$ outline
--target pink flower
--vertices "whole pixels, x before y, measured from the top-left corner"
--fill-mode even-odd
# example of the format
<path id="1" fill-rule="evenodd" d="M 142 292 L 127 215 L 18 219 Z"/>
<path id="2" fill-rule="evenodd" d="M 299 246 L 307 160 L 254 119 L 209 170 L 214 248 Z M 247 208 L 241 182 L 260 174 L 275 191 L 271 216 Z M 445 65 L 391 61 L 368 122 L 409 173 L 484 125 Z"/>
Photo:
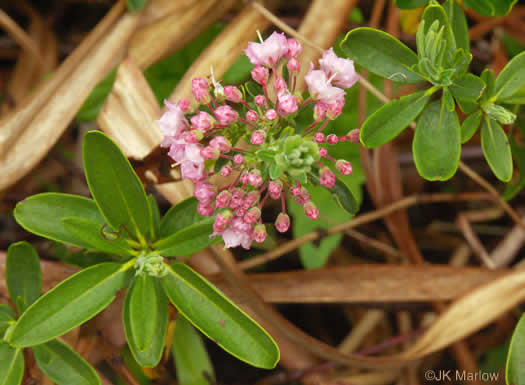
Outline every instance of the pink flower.
<path id="1" fill-rule="evenodd" d="M 215 203 L 217 209 L 227 207 L 232 197 L 232 195 L 228 190 L 224 190 L 219 193 L 216 198 Z"/>
<path id="2" fill-rule="evenodd" d="M 322 58 L 319 61 L 320 67 L 326 74 L 328 78 L 331 78 L 334 84 L 344 89 L 349 88 L 355 84 L 360 79 L 355 70 L 354 65 L 352 60 L 337 57 L 332 48 L 328 50 L 324 51 Z"/>
<path id="3" fill-rule="evenodd" d="M 337 135 L 333 134 L 331 134 L 327 136 L 326 140 L 328 144 L 333 145 L 337 144 L 338 140 L 338 139 Z"/>
<path id="4" fill-rule="evenodd" d="M 184 131 L 189 128 L 189 124 L 186 118 L 185 118 L 183 110 L 176 104 L 173 103 L 166 100 L 165 105 L 169 108 L 161 117 L 157 122 L 163 135 L 172 139 L 178 139 L 183 132 Z M 163 143 L 163 147 L 167 147 L 171 144 L 171 140 Z"/>
<path id="5" fill-rule="evenodd" d="M 289 229 L 290 225 L 290 217 L 285 213 L 280 213 L 277 218 L 275 222 L 275 226 L 278 231 L 282 233 L 286 232 Z"/>
<path id="6" fill-rule="evenodd" d="M 359 143 L 360 139 L 360 129 L 353 129 L 349 134 L 350 141 L 353 143 Z"/>
<path id="7" fill-rule="evenodd" d="M 246 195 L 243 201 L 242 206 L 243 208 L 248 209 L 254 205 L 260 198 L 260 195 L 258 191 L 252 191 L 247 194 Z"/>
<path id="8" fill-rule="evenodd" d="M 326 148 L 320 147 L 319 149 L 319 153 L 321 157 L 326 157 L 328 154 L 328 152 Z"/>
<path id="9" fill-rule="evenodd" d="M 325 139 L 325 135 L 321 132 L 316 132 L 313 137 L 315 142 L 319 144 L 322 143 L 324 143 Z"/>
<path id="10" fill-rule="evenodd" d="M 233 217 L 233 215 L 230 210 L 225 210 L 225 211 L 218 213 L 216 217 L 214 222 L 213 227 L 214 232 L 220 233 L 226 230 L 227 227 L 231 221 Z"/>
<path id="11" fill-rule="evenodd" d="M 336 167 L 339 172 L 343 175 L 348 175 L 352 174 L 353 170 L 351 165 L 350 162 L 349 162 L 345 160 L 341 159 L 336 162 Z"/>
<path id="12" fill-rule="evenodd" d="M 185 133 L 183 137 L 185 142 L 189 144 L 193 144 L 197 143 L 201 140 L 203 139 L 203 133 L 199 130 L 195 130 L 195 129 Z"/>
<path id="13" fill-rule="evenodd" d="M 248 174 L 247 180 L 249 184 L 257 188 L 261 186 L 263 180 L 260 174 L 255 172 L 252 172 Z"/>
<path id="14" fill-rule="evenodd" d="M 266 111 L 265 116 L 268 121 L 270 121 L 274 120 L 277 116 L 277 114 L 275 110 L 274 109 L 270 109 Z"/>
<path id="15" fill-rule="evenodd" d="M 295 58 L 299 55 L 300 55 L 302 51 L 302 47 L 300 43 L 296 40 L 292 38 L 288 38 L 290 39 L 287 39 L 287 51 L 285 55 L 286 58 L 290 59 Z"/>
<path id="16" fill-rule="evenodd" d="M 234 155 L 233 159 L 234 163 L 239 165 L 243 163 L 244 163 L 244 158 L 241 154 L 237 154 L 235 155 Z"/>
<path id="17" fill-rule="evenodd" d="M 336 176 L 334 172 L 332 171 L 327 167 L 323 167 L 320 172 L 320 184 L 325 187 L 329 188 L 333 188 L 336 182 L 337 177 Z"/>
<path id="18" fill-rule="evenodd" d="M 259 117 L 256 111 L 252 110 L 249 110 L 246 114 L 246 119 L 251 122 L 253 122 L 257 121 Z"/>
<path id="19" fill-rule="evenodd" d="M 243 202 L 244 196 L 244 192 L 237 188 L 233 190 L 231 199 L 230 200 L 228 208 L 235 209 L 241 206 Z"/>
<path id="20" fill-rule="evenodd" d="M 194 190 L 194 195 L 197 200 L 202 203 L 208 205 L 212 202 L 214 198 L 217 193 L 217 187 L 210 184 L 206 182 L 196 182 Z"/>
<path id="21" fill-rule="evenodd" d="M 212 216 L 214 212 L 214 210 L 213 206 L 204 204 L 200 202 L 197 206 L 197 211 L 200 215 L 205 216 Z"/>
<path id="22" fill-rule="evenodd" d="M 318 121 L 322 121 L 325 119 L 327 110 L 328 110 L 328 105 L 324 103 L 320 102 L 319 102 L 315 104 L 314 109 L 314 120 Z"/>
<path id="23" fill-rule="evenodd" d="M 262 85 L 266 84 L 267 80 L 269 76 L 269 72 L 268 68 L 261 66 L 257 66 L 251 71 L 251 75 L 253 79 L 253 80 Z"/>
<path id="24" fill-rule="evenodd" d="M 217 149 L 221 152 L 227 152 L 231 149 L 231 144 L 229 140 L 223 136 L 217 136 L 210 141 L 210 146 L 211 146 Z"/>
<path id="25" fill-rule="evenodd" d="M 273 84 L 274 89 L 276 93 L 277 94 L 278 94 L 287 90 L 287 85 L 285 81 L 282 77 L 279 76 L 278 75 Z"/>
<path id="26" fill-rule="evenodd" d="M 304 206 L 305 215 L 310 219 L 315 220 L 317 220 L 319 215 L 319 211 L 318 209 L 313 202 L 309 201 Z"/>
<path id="27" fill-rule="evenodd" d="M 242 99 L 242 93 L 237 87 L 229 85 L 225 87 L 224 86 L 224 91 L 225 99 L 232 102 L 237 103 L 239 103 Z"/>
<path id="28" fill-rule="evenodd" d="M 231 167 L 225 166 L 223 167 L 222 167 L 220 171 L 220 175 L 224 177 L 227 177 L 231 175 L 232 171 Z"/>
<path id="29" fill-rule="evenodd" d="M 264 96 L 262 95 L 256 95 L 254 98 L 254 103 L 258 106 L 263 106 L 265 104 L 266 100 Z"/>
<path id="30" fill-rule="evenodd" d="M 180 166 L 181 174 L 182 178 L 188 179 L 192 181 L 192 182 L 196 182 L 201 179 L 204 175 L 204 162 L 183 161 Z"/>
<path id="31" fill-rule="evenodd" d="M 193 108 L 191 105 L 190 101 L 188 99 L 182 98 L 184 99 L 180 99 L 177 103 L 178 106 L 185 114 L 193 112 Z"/>
<path id="32" fill-rule="evenodd" d="M 312 70 L 312 64 L 311 68 L 307 75 L 305 75 L 304 79 L 308 87 L 310 94 L 314 100 L 320 101 L 326 104 L 332 104 L 344 99 L 345 92 L 341 88 L 333 87 L 328 80 L 327 76 L 324 71 L 318 70 Z"/>
<path id="33" fill-rule="evenodd" d="M 288 61 L 287 65 L 287 69 L 288 69 L 290 73 L 295 74 L 299 72 L 300 70 L 300 63 L 296 58 L 292 58 Z"/>
<path id="34" fill-rule="evenodd" d="M 261 214 L 261 210 L 257 207 L 251 207 L 245 214 L 243 218 L 244 222 L 249 224 L 253 224 L 254 223 L 260 218 Z"/>
<path id="35" fill-rule="evenodd" d="M 276 66 L 280 58 L 288 52 L 288 46 L 287 39 L 283 33 L 272 32 L 274 33 L 262 43 L 248 42 L 248 48 L 244 50 L 250 61 L 254 66 L 263 65 L 268 67 L 272 67 Z"/>
<path id="36" fill-rule="evenodd" d="M 280 115 L 282 116 L 286 116 L 295 112 L 298 110 L 297 102 L 295 97 L 290 93 L 289 92 L 285 92 L 278 95 L 278 110 Z"/>
<path id="37" fill-rule="evenodd" d="M 211 146 L 207 146 L 202 149 L 200 153 L 202 157 L 206 160 L 214 160 L 218 159 L 220 155 L 220 151 L 218 149 Z"/>
<path id="38" fill-rule="evenodd" d="M 281 184 L 277 182 L 271 181 L 269 184 L 268 190 L 269 194 L 272 199 L 279 199 L 281 196 L 282 186 Z"/>
<path id="39" fill-rule="evenodd" d="M 195 128 L 204 132 L 206 132 L 213 127 L 215 120 L 211 115 L 206 112 L 202 111 L 200 111 L 190 119 L 191 123 Z"/>
<path id="40" fill-rule="evenodd" d="M 226 248 L 231 248 L 235 247 L 240 246 L 247 250 L 251 247 L 252 240 L 249 233 L 236 230 L 232 229 L 233 228 L 228 228 L 221 234 L 223 238 Z"/>
<path id="41" fill-rule="evenodd" d="M 192 93 L 197 102 L 201 103 L 202 104 L 206 104 L 210 102 L 210 99 L 208 91 L 208 82 L 203 78 L 196 78 L 192 79 Z"/>
<path id="42" fill-rule="evenodd" d="M 259 224 L 254 227 L 252 238 L 258 243 L 261 243 L 265 241 L 267 234 L 266 229 L 264 224 Z"/>
<path id="43" fill-rule="evenodd" d="M 238 113 L 231 107 L 227 105 L 223 105 L 215 109 L 214 113 L 216 117 L 222 125 L 227 125 L 236 122 L 238 119 Z"/>
<path id="44" fill-rule="evenodd" d="M 345 103 L 345 99 L 343 98 L 329 105 L 328 104 L 328 108 L 326 112 L 326 117 L 331 120 L 335 120 L 342 112 Z"/>
<path id="45" fill-rule="evenodd" d="M 168 153 L 168 154 L 175 162 L 180 163 L 181 176 L 195 182 L 199 180 L 203 177 L 204 165 L 204 159 L 200 153 L 202 146 L 198 144 L 187 144 L 182 138 L 173 142 Z"/>
<path id="46" fill-rule="evenodd" d="M 253 132 L 250 139 L 250 143 L 254 145 L 260 145 L 264 143 L 265 139 L 265 131 L 261 130 L 257 130 Z"/>

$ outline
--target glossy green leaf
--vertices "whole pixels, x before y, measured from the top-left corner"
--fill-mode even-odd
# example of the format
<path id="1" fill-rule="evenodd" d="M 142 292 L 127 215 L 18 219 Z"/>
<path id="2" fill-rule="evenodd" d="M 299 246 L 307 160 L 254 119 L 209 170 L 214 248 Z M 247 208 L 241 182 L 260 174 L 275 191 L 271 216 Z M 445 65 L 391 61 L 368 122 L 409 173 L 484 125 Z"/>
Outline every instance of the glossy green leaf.
<path id="1" fill-rule="evenodd" d="M 162 279 L 166 293 L 173 304 L 191 323 L 225 350 L 237 358 L 254 366 L 269 369 L 274 368 L 279 360 L 279 349 L 269 334 L 207 281 L 186 265 L 176 262 L 171 266 L 169 274 Z"/>
<path id="2" fill-rule="evenodd" d="M 359 209 L 358 204 L 351 190 L 338 178 L 332 190 L 332 194 L 341 208 L 343 208 L 348 214 L 355 215 Z"/>
<path id="3" fill-rule="evenodd" d="M 160 255 L 167 257 L 171 257 L 188 256 L 192 254 L 205 249 L 213 244 L 217 243 L 222 239 L 219 237 L 209 237 L 213 232 L 213 223 L 210 222 L 206 223 L 198 223 L 185 228 L 166 238 L 160 240 L 154 244 L 154 247 Z"/>
<path id="4" fill-rule="evenodd" d="M 525 84 L 525 53 L 524 51 L 510 60 L 499 74 L 495 83 L 495 100 L 502 102 L 511 97 L 521 89 Z"/>
<path id="5" fill-rule="evenodd" d="M 497 178 L 507 183 L 511 179 L 513 171 L 513 165 L 511 151 L 507 136 L 499 123 L 492 119 L 486 117 L 483 122 L 481 128 L 481 140 L 482 148 L 485 158 L 491 169 Z"/>
<path id="6" fill-rule="evenodd" d="M 365 27 L 361 27 L 350 31 L 342 42 L 341 46 L 346 55 L 353 60 L 366 69 L 385 78 L 402 83 L 415 83 L 424 81 L 423 78 L 411 69 L 414 66 L 418 63 L 418 57 L 414 52 L 394 37 L 382 31 Z"/>
<path id="7" fill-rule="evenodd" d="M 182 314 L 177 315 L 176 325 L 173 337 L 172 352 L 176 368 L 177 378 L 180 385 L 210 385 L 210 380 L 214 381 L 215 377 L 214 370 L 203 341 L 200 334 Z"/>
<path id="8" fill-rule="evenodd" d="M 42 277 L 39 257 L 34 248 L 28 243 L 24 241 L 10 245 L 8 249 L 6 263 L 6 280 L 8 291 L 12 301 L 17 307 L 20 314 L 40 296 L 42 285 Z"/>
<path id="9" fill-rule="evenodd" d="M 447 110 L 450 111 L 454 111 L 455 109 L 455 102 L 451 92 L 450 91 L 448 87 L 444 87 L 443 90 L 442 99 L 444 103 Z"/>
<path id="10" fill-rule="evenodd" d="M 17 349 L 5 343 L 0 343 L 0 385 L 17 385 L 21 384 L 24 372 L 24 359 L 22 349 Z"/>
<path id="11" fill-rule="evenodd" d="M 0 304 L 0 341 L 1 341 L 4 334 L 7 329 L 16 318 L 16 312 L 9 306 L 4 304 Z"/>
<path id="12" fill-rule="evenodd" d="M 506 368 L 506 383 L 509 385 L 521 385 L 525 384 L 525 366 L 523 363 L 525 348 L 525 314 L 523 314 L 520 319 L 513 333 L 511 340 L 507 357 Z"/>
<path id="13" fill-rule="evenodd" d="M 282 171 L 279 167 L 274 161 L 270 166 L 269 170 L 269 174 L 271 179 L 274 180 L 280 177 L 282 173 Z"/>
<path id="14" fill-rule="evenodd" d="M 444 9 L 439 3 L 435 2 L 431 2 L 426 8 L 422 16 L 422 21 L 424 21 L 424 31 L 423 35 L 427 36 L 427 32 L 435 21 L 439 21 L 439 28 L 444 27 L 443 38 L 446 41 L 449 52 L 455 52 L 456 48 L 456 44 L 454 36 L 450 22 L 448 18 L 447 14 Z M 429 47 L 425 47 L 427 52 Z M 419 45 L 417 49 L 420 49 Z"/>
<path id="15" fill-rule="evenodd" d="M 464 76 L 458 79 L 454 79 L 453 84 L 449 88 L 455 98 L 467 101 L 474 102 L 479 99 L 485 88 L 485 84 L 481 78 L 469 73 Z"/>
<path id="16" fill-rule="evenodd" d="M 482 110 L 477 110 L 477 111 L 468 116 L 463 122 L 461 126 L 461 144 L 465 143 L 470 140 L 480 126 L 483 113 L 482 114 Z"/>
<path id="17" fill-rule="evenodd" d="M 160 224 L 160 238 L 165 238 L 170 236 L 185 228 L 198 223 L 205 222 L 210 222 L 213 220 L 208 217 L 200 215 L 197 210 L 198 201 L 195 197 L 191 197 L 171 207 L 163 217 Z"/>
<path id="18" fill-rule="evenodd" d="M 114 300 L 116 292 L 121 289 L 125 282 L 126 274 L 126 268 L 132 266 L 113 263 L 103 263 L 83 270 L 66 279 L 32 304 L 21 316 L 14 327 L 8 330 L 6 340 L 15 346 L 21 348 L 41 344 L 64 334 L 95 316 Z"/>
<path id="19" fill-rule="evenodd" d="M 96 204 L 93 200 L 74 195 L 58 193 L 42 193 L 30 197 L 18 203 L 14 211 L 14 216 L 17 222 L 26 230 L 40 236 L 68 244 L 83 248 L 90 248 L 90 245 L 79 239 L 65 229 L 61 222 L 62 218 L 75 216 L 84 218 L 98 223 L 102 226 L 105 222 Z"/>
<path id="20" fill-rule="evenodd" d="M 149 204 L 152 221 L 151 222 L 150 237 L 153 241 L 157 239 L 160 232 L 160 213 L 158 205 L 156 200 L 154 196 L 150 194 L 149 196 L 148 194 L 148 202 Z"/>
<path id="21" fill-rule="evenodd" d="M 148 275 L 138 275 L 128 290 L 123 307 L 123 323 L 127 341 L 131 351 L 137 363 L 144 367 L 153 367 L 157 365 L 161 358 L 164 347 L 168 321 L 168 300 L 159 280 L 159 278 L 152 277 Z"/>
<path id="22" fill-rule="evenodd" d="M 46 343 L 32 347 L 34 354 L 35 360 L 38 366 L 46 376 L 58 385 L 101 385 L 100 378 L 94 369 L 77 353 L 67 345 L 57 340 L 53 340 Z"/>
<path id="23" fill-rule="evenodd" d="M 428 180 L 438 180 L 442 181 L 451 178 L 455 173 L 457 169 L 460 157 L 461 147 L 461 131 L 459 121 L 456 112 L 447 110 L 443 102 L 435 101 L 428 105 L 423 112 L 417 124 L 412 146 L 414 161 L 419 174 Z"/>
<path id="24" fill-rule="evenodd" d="M 429 100 L 430 96 L 426 91 L 419 91 L 392 101 L 379 108 L 371 115 L 366 120 L 360 130 L 360 140 L 365 147 L 374 148 L 386 143 L 393 139 L 398 135 L 413 121 L 417 118 Z"/>
<path id="25" fill-rule="evenodd" d="M 89 249 L 92 249 L 103 252 L 123 256 L 134 255 L 135 253 L 131 246 L 129 244 L 129 238 L 124 229 L 118 234 L 108 234 L 104 232 L 103 226 L 96 222 L 87 219 L 75 217 L 66 217 L 61 220 L 62 224 L 66 230 L 85 243 L 90 245 Z"/>
<path id="26" fill-rule="evenodd" d="M 149 205 L 143 186 L 129 162 L 115 143 L 100 131 L 90 131 L 84 136 L 83 155 L 83 160 L 86 177 L 90 190 L 101 212 L 109 224 L 115 229 L 119 229 L 124 226 L 141 241 L 149 231 L 151 221 Z"/>
<path id="27" fill-rule="evenodd" d="M 485 88 L 481 98 L 482 101 L 489 100 L 492 96 L 494 94 L 495 88 L 495 78 L 494 73 L 491 69 L 485 68 L 487 69 L 484 69 L 481 75 L 481 79 L 483 80 L 485 84 Z"/>
<path id="28" fill-rule="evenodd" d="M 495 14 L 494 0 L 463 0 L 464 5 L 467 7 L 473 8 L 476 12 L 482 15 L 487 16 L 494 16 Z"/>
<path id="29" fill-rule="evenodd" d="M 525 145 L 519 141 L 515 140 L 514 136 L 509 136 L 509 140 L 513 159 L 515 160 L 518 171 L 518 178 L 506 184 L 505 189 L 502 195 L 502 199 L 508 200 L 513 199 L 525 187 Z M 523 123 L 520 118 L 518 121 L 518 127 L 520 128 L 522 135 L 525 130 Z"/>
<path id="30" fill-rule="evenodd" d="M 448 0 L 442 5 L 446 13 L 451 26 L 452 30 L 455 40 L 457 48 L 462 48 L 466 53 L 470 52 L 470 42 L 468 32 L 468 26 L 466 18 L 464 13 L 461 7 L 456 0 Z"/>
<path id="31" fill-rule="evenodd" d="M 404 9 L 408 9 L 419 8 L 425 6 L 428 2 L 430 0 L 395 0 L 395 3 L 398 8 Z"/>

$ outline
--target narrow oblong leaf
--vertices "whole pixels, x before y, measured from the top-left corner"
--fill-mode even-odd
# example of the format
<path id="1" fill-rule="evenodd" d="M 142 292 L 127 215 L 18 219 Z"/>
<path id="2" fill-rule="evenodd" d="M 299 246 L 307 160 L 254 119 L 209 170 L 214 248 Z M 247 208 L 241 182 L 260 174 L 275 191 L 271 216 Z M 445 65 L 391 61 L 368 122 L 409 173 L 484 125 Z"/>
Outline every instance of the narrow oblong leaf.
<path id="1" fill-rule="evenodd" d="M 511 97 L 525 85 L 525 52 L 522 52 L 511 59 L 499 74 L 495 82 L 495 100 L 502 102 Z"/>
<path id="2" fill-rule="evenodd" d="M 160 232 L 159 234 L 160 238 L 165 238 L 170 236 L 185 228 L 200 222 L 209 222 L 213 220 L 211 218 L 200 215 L 197 210 L 198 201 L 195 197 L 191 197 L 171 207 L 163 217 L 160 223 Z"/>
<path id="3" fill-rule="evenodd" d="M 428 36 L 427 32 L 436 20 L 439 22 L 439 28 L 444 28 L 442 37 L 446 42 L 446 46 L 448 49 L 447 55 L 449 51 L 450 52 L 454 53 L 456 49 L 456 44 L 455 39 L 450 22 L 448 18 L 447 14 L 444 9 L 439 3 L 435 2 L 431 2 L 426 8 L 422 16 L 422 21 L 424 21 L 424 35 Z M 428 46 L 424 48 L 428 51 Z M 447 59 L 444 60 L 447 62 Z"/>
<path id="4" fill-rule="evenodd" d="M 131 351 L 137 363 L 144 367 L 153 367 L 157 365 L 161 358 L 164 347 L 168 321 L 168 300 L 164 291 L 158 278 L 147 275 L 138 275 L 128 290 L 123 307 L 123 321 L 126 338 Z"/>
<path id="5" fill-rule="evenodd" d="M 135 252 L 128 242 L 129 239 L 127 234 L 123 230 L 118 234 L 114 234 L 108 235 L 104 233 L 104 227 L 98 223 L 84 218 L 72 217 L 67 217 L 62 219 L 62 223 L 65 229 L 84 242 L 90 245 L 90 249 L 123 256 L 134 255 Z"/>
<path id="6" fill-rule="evenodd" d="M 21 349 L 17 349 L 5 343 L 0 343 L 0 385 L 17 385 L 21 384 L 24 372 L 24 357 Z"/>
<path id="7" fill-rule="evenodd" d="M 366 69 L 385 78 L 404 83 L 415 83 L 424 81 L 425 79 L 411 69 L 414 66 L 418 63 L 418 57 L 412 50 L 391 35 L 376 29 L 365 27 L 361 27 L 350 31 L 342 42 L 341 46 L 346 55 L 353 60 Z"/>
<path id="8" fill-rule="evenodd" d="M 89 248 L 89 245 L 76 237 L 65 229 L 61 223 L 61 219 L 74 216 L 84 218 L 98 223 L 102 226 L 105 222 L 95 202 L 91 199 L 86 198 L 74 195 L 58 193 L 42 193 L 30 197 L 18 203 L 14 211 L 14 216 L 17 222 L 26 230 L 40 236 L 68 244 L 83 248 Z"/>
<path id="9" fill-rule="evenodd" d="M 83 155 L 83 160 L 86 177 L 90 190 L 101 212 L 108 223 L 117 231 L 123 226 L 139 240 L 144 240 L 144 236 L 149 232 L 151 219 L 149 204 L 142 184 L 129 162 L 115 143 L 101 132 L 91 131 L 84 136 Z"/>
<path id="10" fill-rule="evenodd" d="M 156 200 L 154 196 L 150 194 L 149 196 L 148 194 L 148 200 L 150 208 L 151 216 L 151 222 L 150 237 L 152 240 L 156 240 L 160 232 L 160 213 L 158 205 Z"/>
<path id="11" fill-rule="evenodd" d="M 412 146 L 414 161 L 419 174 L 428 180 L 446 180 L 452 177 L 455 173 L 457 169 L 460 157 L 461 147 L 461 132 L 458 117 L 455 111 L 449 111 L 445 106 L 443 101 L 436 101 L 429 104 L 423 112 L 417 124 Z"/>
<path id="12" fill-rule="evenodd" d="M 173 304 L 191 323 L 225 350 L 237 358 L 254 366 L 269 369 L 274 368 L 279 360 L 280 355 L 278 347 L 266 331 L 235 305 L 206 280 L 186 265 L 176 262 L 170 267 L 169 274 L 161 280 L 168 297 Z"/>
<path id="13" fill-rule="evenodd" d="M 213 230 L 213 224 L 209 222 L 207 223 L 198 223 L 185 228 L 166 238 L 160 240 L 154 244 L 154 247 L 161 256 L 169 257 L 188 256 L 204 249 L 220 241 L 220 237 L 211 237 Z"/>
<path id="14" fill-rule="evenodd" d="M 16 318 L 16 312 L 9 306 L 4 304 L 0 304 L 0 340 L 1 340 L 5 332 L 11 324 Z"/>
<path id="15" fill-rule="evenodd" d="M 77 353 L 67 345 L 57 340 L 53 340 L 46 343 L 32 347 L 36 363 L 46 376 L 58 385 L 68 385 L 72 384 L 79 385 L 100 385 L 101 381 L 95 370 Z"/>
<path id="16" fill-rule="evenodd" d="M 511 384 L 520 385 L 525 383 L 525 365 L 523 365 L 523 353 L 525 350 L 525 313 L 520 318 L 513 333 L 507 355 L 506 368 L 506 383 Z"/>
<path id="17" fill-rule="evenodd" d="M 332 194 L 341 208 L 343 208 L 348 214 L 355 215 L 359 208 L 359 206 L 351 190 L 347 186 L 347 185 L 338 178 L 332 190 Z"/>
<path id="18" fill-rule="evenodd" d="M 453 81 L 453 84 L 449 88 L 455 98 L 467 101 L 473 102 L 479 99 L 485 88 L 485 84 L 481 78 L 469 73 L 464 76 L 460 78 Z"/>
<path id="19" fill-rule="evenodd" d="M 462 48 L 465 52 L 470 53 L 470 42 L 468 34 L 468 26 L 466 18 L 464 13 L 461 7 L 456 0 L 448 0 L 442 5 L 446 13 L 451 26 L 452 30 L 455 40 L 457 48 Z"/>
<path id="20" fill-rule="evenodd" d="M 470 140 L 480 126 L 483 113 L 482 114 L 482 110 L 477 110 L 477 111 L 468 116 L 463 122 L 461 126 L 461 144 L 465 143 Z"/>
<path id="21" fill-rule="evenodd" d="M 419 91 L 392 101 L 382 106 L 366 119 L 360 131 L 360 140 L 365 147 L 374 148 L 386 143 L 393 139 L 398 135 L 413 121 L 417 118 L 429 100 L 430 94 L 425 91 Z"/>
<path id="22" fill-rule="evenodd" d="M 199 333 L 182 314 L 178 314 L 176 322 L 175 330 L 173 335 L 172 352 L 175 363 L 178 382 L 182 385 L 209 385 L 211 380 L 215 379 L 214 370 L 203 341 Z"/>
<path id="23" fill-rule="evenodd" d="M 463 0 L 465 5 L 465 6 L 473 8 L 476 12 L 482 15 L 487 16 L 494 16 L 495 14 L 495 9 L 493 4 L 493 0 Z"/>
<path id="24" fill-rule="evenodd" d="M 512 155 L 508 138 L 500 124 L 494 120 L 487 117 L 483 121 L 481 128 L 481 142 L 482 148 L 485 158 L 491 169 L 497 178 L 507 183 L 512 177 L 513 169 Z"/>
<path id="25" fill-rule="evenodd" d="M 443 90 L 442 99 L 445 104 L 445 108 L 446 107 L 448 111 L 454 111 L 455 109 L 455 104 L 453 96 L 448 87 L 444 87 Z"/>
<path id="26" fill-rule="evenodd" d="M 114 300 L 116 292 L 121 289 L 125 282 L 126 268 L 132 265 L 123 265 L 115 263 L 103 263 L 83 270 L 66 279 L 32 304 L 20 317 L 14 327 L 9 329 L 5 337 L 8 342 L 15 346 L 20 348 L 37 345 L 48 341 L 62 335 L 90 319 L 100 312 Z"/>
<path id="27" fill-rule="evenodd" d="M 20 314 L 40 296 L 42 285 L 42 277 L 39 256 L 31 245 L 27 242 L 23 241 L 11 245 L 8 249 L 6 263 L 6 281 L 10 298 L 16 306 Z"/>

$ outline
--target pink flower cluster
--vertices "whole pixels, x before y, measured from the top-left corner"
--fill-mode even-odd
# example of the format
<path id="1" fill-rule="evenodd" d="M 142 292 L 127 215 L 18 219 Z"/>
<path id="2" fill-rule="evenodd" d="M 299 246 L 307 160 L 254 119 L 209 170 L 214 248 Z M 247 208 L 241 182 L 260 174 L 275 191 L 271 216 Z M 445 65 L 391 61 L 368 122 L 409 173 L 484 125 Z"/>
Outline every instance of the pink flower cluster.
<path id="1" fill-rule="evenodd" d="M 249 101 L 238 87 L 231 85 L 222 86 L 212 78 L 211 82 L 204 78 L 192 79 L 192 93 L 196 103 L 183 99 L 176 103 L 165 101 L 168 111 L 157 121 L 164 136 L 161 146 L 169 149 L 168 154 L 180 168 L 182 178 L 191 180 L 195 184 L 194 195 L 199 202 L 197 209 L 202 216 L 215 216 L 212 236 L 221 235 L 227 248 L 241 246 L 248 250 L 253 242 L 263 242 L 267 235 L 261 216 L 261 210 L 267 199 L 281 200 L 282 211 L 275 220 L 275 227 L 280 232 L 286 232 L 290 226 L 290 218 L 286 212 L 286 193 L 303 206 L 306 217 L 315 220 L 320 214 L 304 185 L 312 172 L 317 172 L 320 184 L 328 188 L 334 187 L 338 176 L 320 161 L 321 157 L 333 162 L 336 170 L 344 176 L 352 173 L 352 165 L 344 159 L 336 160 L 329 156 L 327 147 L 341 141 L 358 142 L 359 133 L 357 129 L 344 136 L 326 135 L 322 132 L 328 122 L 340 115 L 345 102 L 345 88 L 351 87 L 359 78 L 355 72 L 353 62 L 336 56 L 332 48 L 326 51 L 319 61 L 320 69 L 315 70 L 312 63 L 305 79 L 310 94 L 307 98 L 295 90 L 300 64 L 298 57 L 302 51 L 300 43 L 275 31 L 270 37 L 260 43 L 249 43 L 245 53 L 254 67 L 251 73 L 252 79 L 261 86 L 262 92 Z M 313 104 L 314 122 L 307 128 L 290 134 L 290 121 L 301 109 Z M 288 73 L 288 80 L 278 70 L 281 60 L 285 60 Z"/>

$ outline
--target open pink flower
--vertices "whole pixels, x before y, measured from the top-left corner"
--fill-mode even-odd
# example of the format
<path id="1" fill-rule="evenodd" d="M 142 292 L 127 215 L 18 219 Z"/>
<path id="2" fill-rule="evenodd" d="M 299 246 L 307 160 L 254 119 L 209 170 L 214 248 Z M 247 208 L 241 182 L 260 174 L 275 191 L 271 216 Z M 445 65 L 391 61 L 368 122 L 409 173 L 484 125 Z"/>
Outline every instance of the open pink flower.
<path id="1" fill-rule="evenodd" d="M 276 66 L 281 57 L 288 53 L 288 48 L 287 39 L 283 33 L 272 32 L 274 33 L 262 43 L 248 42 L 248 48 L 244 50 L 245 53 L 253 65 L 263 65 L 268 67 L 272 67 Z"/>
<path id="2" fill-rule="evenodd" d="M 334 53 L 333 48 L 329 48 L 331 49 L 324 51 L 322 58 L 319 61 L 320 67 L 326 74 L 328 78 L 332 78 L 332 83 L 344 89 L 349 88 L 355 84 L 359 80 L 359 76 L 355 70 L 353 61 L 348 59 L 340 58 Z"/>
<path id="3" fill-rule="evenodd" d="M 314 70 L 310 69 L 308 73 L 304 78 L 309 90 L 310 94 L 312 98 L 326 104 L 333 104 L 339 102 L 344 99 L 345 92 L 341 88 L 335 87 L 331 85 L 325 72 L 320 70 Z"/>
<path id="4" fill-rule="evenodd" d="M 282 116 L 286 116 L 295 112 L 298 110 L 297 102 L 295 97 L 289 92 L 283 92 L 278 95 L 278 113 Z"/>
<path id="5" fill-rule="evenodd" d="M 169 108 L 161 117 L 157 122 L 159 126 L 161 131 L 165 137 L 165 139 L 162 144 L 163 147 L 169 147 L 174 139 L 178 139 L 185 129 L 186 130 L 189 126 L 189 124 L 186 118 L 185 118 L 183 110 L 176 104 L 166 100 L 165 105 Z"/>

